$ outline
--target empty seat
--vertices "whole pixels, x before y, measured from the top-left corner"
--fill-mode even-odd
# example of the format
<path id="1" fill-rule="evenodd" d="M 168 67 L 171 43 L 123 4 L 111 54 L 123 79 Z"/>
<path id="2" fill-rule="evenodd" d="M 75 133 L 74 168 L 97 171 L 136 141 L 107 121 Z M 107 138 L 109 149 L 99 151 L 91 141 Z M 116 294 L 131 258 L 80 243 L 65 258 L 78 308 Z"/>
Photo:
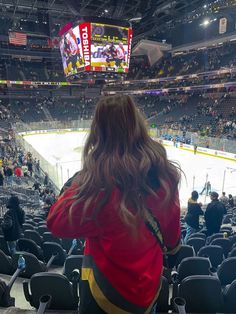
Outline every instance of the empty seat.
<path id="1" fill-rule="evenodd" d="M 196 254 L 197 254 L 200 249 L 200 248 L 204 246 L 206 241 L 204 241 L 206 240 L 202 238 L 198 238 L 192 237 L 194 238 L 190 238 L 187 242 L 186 244 L 191 246 L 193 247 Z"/>
<path id="2" fill-rule="evenodd" d="M 217 278 L 209 276 L 202 276 L 197 275 L 191 276 L 186 278 L 180 283 L 178 296 L 184 298 L 186 302 L 186 313 L 213 313 L 222 312 L 223 308 L 223 296 L 221 290 L 221 286 L 220 282 Z"/>
<path id="3" fill-rule="evenodd" d="M 184 258 L 189 257 L 193 257 L 194 255 L 194 251 L 192 246 L 186 245 L 181 245 L 180 250 L 179 249 L 175 265 L 178 266 Z"/>
<path id="4" fill-rule="evenodd" d="M 7 243 L 4 237 L 5 236 L 0 236 L 0 248 L 5 254 L 9 256 L 10 255 L 11 255 L 8 248 Z"/>
<path id="5" fill-rule="evenodd" d="M 38 260 L 36 256 L 30 253 L 26 252 L 16 252 L 16 253 L 13 257 L 13 266 L 16 270 L 19 257 L 21 254 L 24 258 L 26 263 L 26 267 L 24 271 L 24 272 L 21 273 L 21 277 L 27 278 L 31 278 L 32 275 L 37 273 L 46 271 L 46 266 L 42 261 Z"/>
<path id="6" fill-rule="evenodd" d="M 33 225 L 28 223 L 25 223 L 22 225 L 23 231 L 28 230 L 35 230 L 35 229 Z"/>
<path id="7" fill-rule="evenodd" d="M 83 259 L 83 255 L 70 255 L 72 256 L 68 256 L 65 261 L 63 271 L 63 275 L 64 275 L 70 280 L 72 280 L 72 273 L 74 269 L 78 269 L 81 270 Z"/>
<path id="8" fill-rule="evenodd" d="M 61 239 L 53 236 L 52 233 L 47 230 L 47 231 L 43 233 L 43 241 L 46 242 L 53 242 L 57 243 L 61 245 L 62 243 Z"/>
<path id="9" fill-rule="evenodd" d="M 226 238 L 216 238 L 218 239 L 214 239 L 211 243 L 211 245 L 217 245 L 222 247 L 224 254 L 225 257 L 227 257 L 229 252 L 230 252 L 232 248 L 232 244 L 230 240 Z"/>
<path id="10" fill-rule="evenodd" d="M 227 214 L 223 217 L 222 224 L 230 224 L 231 223 L 232 215 L 233 214 Z"/>
<path id="11" fill-rule="evenodd" d="M 47 263 L 51 258 L 54 254 L 54 256 L 57 255 L 57 256 L 53 261 L 53 263 L 54 265 L 63 266 L 66 258 L 66 252 L 62 247 L 60 244 L 51 242 L 44 242 L 42 246 L 44 258 Z"/>
<path id="12" fill-rule="evenodd" d="M 12 260 L 10 256 L 7 256 L 1 249 L 0 251 L 0 273 L 3 274 L 12 275 L 14 271 L 12 264 Z"/>
<path id="13" fill-rule="evenodd" d="M 45 224 L 45 219 L 41 217 L 36 217 L 34 218 L 33 219 L 33 220 L 36 224 L 40 222 L 44 222 Z"/>
<path id="14" fill-rule="evenodd" d="M 229 313 L 236 313 L 236 280 L 235 280 L 229 285 L 228 285 L 224 291 L 224 312 Z"/>
<path id="15" fill-rule="evenodd" d="M 208 238 L 207 237 L 207 242 L 210 244 L 212 244 L 212 241 L 219 238 L 223 238 L 224 236 L 224 234 L 222 233 L 217 233 L 215 234 L 214 234 Z"/>
<path id="16" fill-rule="evenodd" d="M 236 278 L 236 257 L 231 257 L 226 259 L 225 259 L 219 267 L 218 271 L 217 272 L 218 277 L 222 285 L 225 286 L 232 283 Z"/>
<path id="17" fill-rule="evenodd" d="M 41 237 L 42 236 L 43 236 L 44 231 L 45 232 L 48 232 L 48 229 L 46 225 L 39 225 L 37 229 L 37 230 Z"/>
<path id="18" fill-rule="evenodd" d="M 71 253 L 71 255 L 83 255 L 83 244 L 81 240 L 79 239 L 77 239 L 77 246 L 74 247 Z M 67 253 L 71 250 L 73 239 L 65 238 L 63 238 L 62 241 L 62 245 L 64 249 L 65 249 Z"/>
<path id="19" fill-rule="evenodd" d="M 236 247 L 232 249 L 229 254 L 228 257 L 236 257 Z"/>
<path id="20" fill-rule="evenodd" d="M 42 242 L 42 238 L 39 233 L 35 230 L 25 230 L 24 233 L 24 238 L 30 239 L 34 241 L 37 245 L 41 246 Z"/>
<path id="21" fill-rule="evenodd" d="M 64 276 L 59 274 L 51 273 L 39 273 L 32 276 L 29 283 L 25 281 L 23 283 L 24 292 L 26 300 L 34 307 L 37 308 L 39 307 L 39 302 L 40 298 L 44 295 L 49 295 L 52 297 L 49 308 L 51 310 L 77 310 L 78 306 L 78 300 L 79 302 L 78 296 L 75 292 L 77 291 L 77 284 L 73 280 L 73 284 Z M 72 286 L 76 284 L 76 288 Z"/>
<path id="22" fill-rule="evenodd" d="M 209 270 L 211 266 L 209 260 L 209 259 L 202 257 L 189 257 L 182 260 L 178 268 L 178 282 L 180 282 L 185 278 L 192 275 L 209 275 Z"/>
<path id="23" fill-rule="evenodd" d="M 205 246 L 200 249 L 198 253 L 198 256 L 203 257 L 208 257 L 210 260 L 212 266 L 216 268 L 221 264 L 224 258 L 223 248 L 221 246 L 213 245 L 208 245 L 210 246 Z"/>
<path id="24" fill-rule="evenodd" d="M 198 233 L 193 233 L 189 238 L 189 239 L 194 238 L 201 238 L 206 240 L 206 235 L 204 233 L 196 232 Z"/>
<path id="25" fill-rule="evenodd" d="M 38 259 L 43 260 L 43 253 L 41 249 L 34 241 L 30 239 L 21 238 L 17 241 L 17 245 L 20 251 L 23 251 L 28 252 L 36 256 Z"/>

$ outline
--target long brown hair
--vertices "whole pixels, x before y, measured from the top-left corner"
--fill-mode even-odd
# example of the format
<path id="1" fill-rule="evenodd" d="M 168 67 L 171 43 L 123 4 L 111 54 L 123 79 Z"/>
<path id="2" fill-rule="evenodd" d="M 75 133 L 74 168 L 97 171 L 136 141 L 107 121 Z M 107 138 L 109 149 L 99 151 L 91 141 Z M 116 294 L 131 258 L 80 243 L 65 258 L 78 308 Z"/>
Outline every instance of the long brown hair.
<path id="1" fill-rule="evenodd" d="M 156 190 L 150 182 L 150 176 L 158 182 L 158 186 L 164 188 L 165 192 L 163 200 L 157 199 L 160 204 L 167 206 L 174 198 L 180 177 L 180 169 L 167 159 L 166 151 L 163 146 L 149 136 L 146 126 L 145 119 L 139 111 L 131 97 L 126 95 L 117 95 L 101 98 L 96 107 L 95 116 L 92 122 L 91 129 L 84 148 L 83 157 L 83 167 L 74 180 L 78 187 L 73 198 L 73 203 L 70 209 L 70 214 L 72 215 L 77 203 L 84 202 L 84 218 L 86 215 L 86 211 L 91 204 L 102 193 L 103 197 L 96 205 L 93 212 L 93 219 L 108 201 L 112 191 L 116 187 L 120 190 L 121 194 L 120 204 L 117 204 L 119 210 L 120 216 L 124 223 L 133 225 L 141 217 L 145 216 L 145 200 L 147 196 L 151 194 L 157 197 Z"/>

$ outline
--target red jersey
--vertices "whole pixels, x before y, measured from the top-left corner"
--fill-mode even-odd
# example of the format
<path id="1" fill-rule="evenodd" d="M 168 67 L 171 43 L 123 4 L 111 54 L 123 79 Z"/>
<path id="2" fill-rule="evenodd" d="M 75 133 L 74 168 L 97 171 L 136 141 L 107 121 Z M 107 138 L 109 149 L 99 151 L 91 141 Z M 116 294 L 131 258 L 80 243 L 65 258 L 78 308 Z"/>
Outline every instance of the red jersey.
<path id="1" fill-rule="evenodd" d="M 15 175 L 15 176 L 19 177 L 22 176 L 22 169 L 20 167 L 16 167 L 18 168 L 15 168 L 15 173 L 14 171 Z"/>
<path id="2" fill-rule="evenodd" d="M 163 265 L 163 253 L 160 245 L 155 237 L 148 228 L 144 221 L 138 225 L 138 231 L 136 236 L 133 235 L 129 227 L 123 223 L 120 217 L 118 205 L 121 197 L 119 190 L 114 188 L 109 200 L 105 206 L 101 209 L 95 220 L 90 218 L 95 205 L 102 197 L 102 192 L 97 199 L 90 207 L 86 213 L 86 217 L 82 220 L 84 202 L 75 206 L 71 218 L 69 212 L 72 201 L 68 200 L 63 203 L 63 200 L 68 197 L 72 197 L 75 193 L 75 185 L 68 188 L 51 208 L 47 221 L 48 228 L 54 235 L 60 237 L 77 238 L 82 237 L 86 239 L 82 272 L 82 280 L 87 280 L 92 294 L 98 305 L 107 313 L 115 314 L 142 313 L 148 313 L 157 297 L 159 291 Z M 178 194 L 167 209 L 159 208 L 157 198 L 149 195 L 146 200 L 146 204 L 160 224 L 161 233 L 164 239 L 165 246 L 170 250 L 174 250 L 179 245 L 180 231 L 180 211 Z M 165 191 L 161 187 L 157 192 L 158 196 L 163 199 Z"/>

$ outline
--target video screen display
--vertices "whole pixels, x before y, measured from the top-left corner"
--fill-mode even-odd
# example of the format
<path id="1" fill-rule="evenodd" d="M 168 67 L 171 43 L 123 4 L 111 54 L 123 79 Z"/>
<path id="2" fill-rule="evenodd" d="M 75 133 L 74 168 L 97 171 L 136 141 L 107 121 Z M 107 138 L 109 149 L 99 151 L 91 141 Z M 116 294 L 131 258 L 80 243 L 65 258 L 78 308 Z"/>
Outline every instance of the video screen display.
<path id="1" fill-rule="evenodd" d="M 97 23 L 84 22 L 70 29 L 62 37 L 60 43 L 60 48 L 62 59 L 64 72 L 66 77 L 77 74 L 81 72 L 91 71 L 96 72 L 105 72 L 128 73 L 131 49 L 132 35 L 132 28 L 114 25 L 110 25 Z"/>
<path id="2" fill-rule="evenodd" d="M 81 43 L 80 30 L 79 26 L 72 28 L 65 34 L 63 36 L 60 41 L 60 50 L 62 58 L 63 67 L 64 73 L 66 77 L 76 74 L 81 71 L 84 71 L 84 63 L 83 52 Z"/>
<path id="3" fill-rule="evenodd" d="M 129 57 L 128 44 L 128 38 L 129 28 L 120 27 L 116 26 L 93 23 L 91 25 L 91 66 L 94 71 L 100 71 L 123 72 L 128 72 L 129 64 L 128 55 Z"/>

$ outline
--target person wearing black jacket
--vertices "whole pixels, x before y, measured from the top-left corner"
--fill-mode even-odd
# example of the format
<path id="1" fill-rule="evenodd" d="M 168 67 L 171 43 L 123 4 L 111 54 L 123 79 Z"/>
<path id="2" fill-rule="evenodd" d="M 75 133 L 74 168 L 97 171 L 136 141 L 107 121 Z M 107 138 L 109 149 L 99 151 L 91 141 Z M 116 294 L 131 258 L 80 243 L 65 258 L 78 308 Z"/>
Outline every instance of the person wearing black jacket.
<path id="1" fill-rule="evenodd" d="M 192 234 L 197 232 L 199 229 L 199 216 L 204 214 L 201 208 L 201 203 L 198 203 L 197 201 L 199 196 L 197 191 L 193 191 L 191 195 L 191 197 L 188 201 L 188 209 L 187 213 L 185 217 L 185 221 L 187 225 L 187 230 L 186 235 L 184 240 L 185 244 L 189 238 Z"/>
<path id="2" fill-rule="evenodd" d="M 225 205 L 221 202 L 220 202 L 218 198 L 219 196 L 217 192 L 212 192 L 210 195 L 212 201 L 207 206 L 205 214 L 205 219 L 207 231 L 207 236 L 210 236 L 215 233 L 219 233 L 223 218 L 223 216 L 228 213 L 227 212 Z"/>
<path id="3" fill-rule="evenodd" d="M 25 220 L 25 212 L 20 208 L 19 204 L 19 200 L 17 196 L 11 196 L 7 204 L 8 211 L 5 214 L 3 219 L 2 226 L 4 237 L 7 242 L 8 247 L 11 254 L 15 254 L 16 250 L 16 241 L 20 238 L 22 226 Z"/>

